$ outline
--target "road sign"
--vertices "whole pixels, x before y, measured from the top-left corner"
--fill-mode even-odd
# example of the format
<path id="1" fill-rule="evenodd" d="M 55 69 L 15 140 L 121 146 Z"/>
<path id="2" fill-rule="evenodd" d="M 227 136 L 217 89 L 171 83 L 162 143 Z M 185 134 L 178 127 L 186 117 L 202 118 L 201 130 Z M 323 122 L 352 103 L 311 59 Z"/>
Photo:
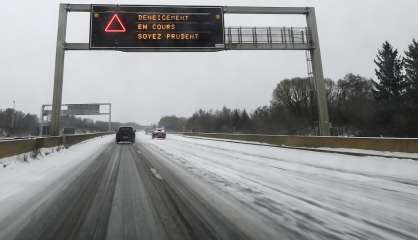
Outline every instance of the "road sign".
<path id="1" fill-rule="evenodd" d="M 323 73 L 320 46 L 316 20 L 315 9 L 311 7 L 257 7 L 235 6 L 213 7 L 183 6 L 134 6 L 75 4 L 60 3 L 59 11 L 55 64 L 53 102 L 51 121 L 51 135 L 59 135 L 64 71 L 64 62 L 66 50 L 84 50 L 105 49 L 129 52 L 143 51 L 168 52 L 174 51 L 183 52 L 204 52 L 226 50 L 307 50 L 311 54 L 308 62 L 312 64 L 312 76 L 314 80 L 318 105 L 320 135 L 325 136 L 329 135 L 330 126 Z M 298 15 L 305 15 L 307 24 L 305 31 L 295 34 L 293 27 L 287 32 L 285 27 L 276 32 L 270 27 L 259 28 L 252 26 L 249 31 L 243 33 L 243 28 L 227 28 L 224 35 L 224 14 L 246 14 L 257 15 L 261 14 Z M 72 43 L 66 41 L 67 18 L 69 12 L 90 12 L 90 41 L 86 43 Z"/>
<path id="2" fill-rule="evenodd" d="M 111 126 L 111 114 L 112 110 L 111 103 L 90 103 L 88 104 L 62 104 L 60 107 L 61 111 L 60 112 L 60 116 L 71 116 L 92 115 L 108 115 L 108 129 L 110 132 Z M 41 126 L 45 125 L 45 117 L 47 117 L 48 122 L 48 116 L 51 116 L 51 127 L 53 124 L 52 118 L 53 114 L 53 105 L 42 105 L 41 110 L 40 124 Z M 41 127 L 40 136 L 46 133 L 44 128 Z M 101 107 L 104 106 L 104 109 Z"/>
<path id="3" fill-rule="evenodd" d="M 150 48 L 154 49 L 177 48 L 222 48 L 224 45 L 224 24 L 223 7 L 169 6 L 142 6 L 120 5 L 92 5 L 91 12 L 90 41 L 90 49 L 143 49 Z"/>
<path id="4" fill-rule="evenodd" d="M 100 113 L 100 105 L 98 104 L 68 104 L 67 113 L 69 115 L 99 115 Z"/>
<path id="5" fill-rule="evenodd" d="M 100 108 L 100 104 L 65 104 L 62 106 L 67 108 L 65 109 L 61 109 L 61 115 L 66 115 L 64 116 L 72 115 L 76 116 L 77 115 L 101 115 Z M 44 107 L 42 109 L 42 114 L 43 116 L 47 116 L 51 114 L 53 110 L 48 109 L 44 109 Z M 49 105 L 45 105 L 43 106 L 48 106 Z"/>
<path id="6" fill-rule="evenodd" d="M 124 25 L 120 19 L 117 13 L 115 13 L 107 24 L 105 29 L 103 30 L 108 33 L 113 32 L 126 32 L 126 29 Z"/>

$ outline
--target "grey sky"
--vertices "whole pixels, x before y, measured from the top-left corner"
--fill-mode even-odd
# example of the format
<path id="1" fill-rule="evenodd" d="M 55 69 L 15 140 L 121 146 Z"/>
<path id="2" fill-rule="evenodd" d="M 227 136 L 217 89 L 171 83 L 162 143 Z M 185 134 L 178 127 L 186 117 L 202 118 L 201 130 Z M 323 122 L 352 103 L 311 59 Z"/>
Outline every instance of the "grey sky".
<path id="1" fill-rule="evenodd" d="M 252 110 L 259 106 L 268 104 L 274 87 L 281 79 L 296 76 L 306 76 L 305 52 L 285 52 L 281 51 L 247 52 L 232 51 L 213 53 L 133 53 L 86 51 L 82 52 L 67 52 L 65 67 L 63 103 L 113 102 L 114 120 L 147 123 L 157 122 L 162 115 L 174 114 L 188 117 L 198 108 L 217 109 L 225 105 L 229 107 L 245 108 Z M 416 16 L 418 1 L 414 0 L 286 0 L 182 1 L 143 0 L 138 2 L 132 1 L 95 1 L 94 3 L 143 4 L 226 5 L 275 6 L 316 6 L 325 76 L 335 79 L 340 78 L 350 71 L 373 78 L 373 60 L 377 50 L 384 40 L 388 40 L 403 52 L 414 37 L 418 39 L 418 23 Z M 39 1 L 25 0 L 2 1 L 2 10 L 0 16 L 0 108 L 11 107 L 14 99 L 17 109 L 33 113 L 39 113 L 41 105 L 52 101 L 52 92 L 58 10 L 58 1 L 46 0 Z M 245 16 L 227 16 L 225 25 L 260 26 L 305 26 L 303 17 Z M 88 14 L 73 13 L 69 18 L 67 36 L 69 42 L 88 42 L 89 18 Z M 92 3 L 83 1 L 67 1 L 77 3 Z"/>

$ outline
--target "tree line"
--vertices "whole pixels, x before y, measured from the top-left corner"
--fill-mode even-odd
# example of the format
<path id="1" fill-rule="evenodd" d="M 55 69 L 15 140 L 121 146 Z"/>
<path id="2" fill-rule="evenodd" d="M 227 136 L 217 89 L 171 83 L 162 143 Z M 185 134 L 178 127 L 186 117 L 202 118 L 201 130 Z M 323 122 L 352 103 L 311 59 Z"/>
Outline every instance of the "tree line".
<path id="1" fill-rule="evenodd" d="M 104 132 L 108 131 L 109 126 L 109 122 L 107 121 L 95 120 L 97 121 L 87 118 L 82 118 L 70 115 L 68 116 L 62 116 L 61 119 L 61 127 L 66 128 L 74 128 L 79 132 L 83 133 L 84 132 Z M 141 129 L 146 128 L 134 122 L 129 122 L 125 123 L 119 122 L 113 122 L 115 121 L 111 122 L 111 130 L 113 131 L 117 129 L 121 126 L 130 126 L 137 129 Z"/>
<path id="2" fill-rule="evenodd" d="M 17 111 L 11 108 L 9 108 L 4 110 L 0 109 L 0 136 L 23 136 L 35 134 L 38 127 L 39 126 L 38 121 L 38 117 L 34 114 L 26 114 L 20 111 Z"/>
<path id="3" fill-rule="evenodd" d="M 0 137 L 8 137 L 31 136 L 29 135 L 35 136 L 39 135 L 40 127 L 40 122 L 38 116 L 34 114 L 29 114 L 9 108 L 2 111 L 0 108 Z M 95 132 L 103 132 L 108 130 L 108 121 L 95 121 L 91 119 L 86 118 L 82 118 L 74 116 L 61 116 L 61 127 L 75 128 L 78 133 Z M 127 123 L 116 122 L 112 122 L 112 131 L 122 126 L 126 126 L 126 125 L 134 127 L 138 129 L 145 128 L 145 127 L 133 122 Z"/>
<path id="4" fill-rule="evenodd" d="M 418 43 L 414 39 L 403 55 L 386 40 L 379 50 L 374 61 L 376 79 L 367 78 L 356 74 L 350 73 L 336 81 L 329 79 L 325 80 L 327 99 L 333 135 L 354 136 L 382 136 L 405 137 L 418 137 Z M 178 131 L 213 132 L 226 132 L 249 133 L 315 135 L 318 131 L 318 121 L 316 99 L 314 85 L 310 78 L 294 78 L 281 80 L 273 91 L 272 99 L 269 105 L 262 106 L 250 113 L 243 109 L 231 109 L 224 107 L 220 110 L 198 110 L 190 118 L 181 118 L 174 116 L 163 117 L 157 125 L 165 126 L 167 130 Z"/>

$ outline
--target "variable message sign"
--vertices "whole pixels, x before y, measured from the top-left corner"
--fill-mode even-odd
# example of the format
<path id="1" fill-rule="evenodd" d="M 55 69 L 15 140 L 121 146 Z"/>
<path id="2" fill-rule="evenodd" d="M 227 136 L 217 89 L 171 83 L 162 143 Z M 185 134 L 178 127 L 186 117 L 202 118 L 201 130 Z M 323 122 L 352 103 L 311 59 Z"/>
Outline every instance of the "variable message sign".
<path id="1" fill-rule="evenodd" d="M 138 49 L 151 48 L 156 49 L 163 48 L 219 48 L 223 47 L 224 41 L 224 20 L 222 7 L 167 6 L 138 6 L 116 5 L 92 5 L 91 12 L 90 41 L 90 49 Z"/>

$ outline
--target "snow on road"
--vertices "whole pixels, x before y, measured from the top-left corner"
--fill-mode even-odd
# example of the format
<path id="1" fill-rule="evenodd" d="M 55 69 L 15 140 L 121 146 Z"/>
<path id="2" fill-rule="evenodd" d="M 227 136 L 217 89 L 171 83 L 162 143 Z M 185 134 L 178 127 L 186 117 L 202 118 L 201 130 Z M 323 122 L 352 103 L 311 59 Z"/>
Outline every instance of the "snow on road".
<path id="1" fill-rule="evenodd" d="M 29 158 L 27 162 L 23 161 L 21 157 L 17 156 L 0 159 L 7 167 L 0 167 L 0 230 L 3 224 L 8 225 L 3 220 L 16 211 L 24 206 L 36 207 L 27 202 L 39 193 L 45 192 L 45 195 L 41 196 L 47 199 L 47 192 L 54 192 L 53 189 L 62 187 L 71 176 L 76 174 L 92 160 L 97 155 L 101 153 L 106 146 L 105 144 L 114 140 L 114 135 L 92 139 L 73 146 L 68 149 L 64 149 L 36 159 Z M 0 239 L 3 232 L 0 231 Z"/>
<path id="2" fill-rule="evenodd" d="M 138 134 L 137 137 L 141 143 L 151 151 L 160 155 L 168 162 L 176 164 L 189 173 L 195 181 L 204 182 L 206 187 L 217 189 L 249 208 L 240 210 L 256 212 L 255 217 L 279 232 L 285 230 L 306 239 L 418 239 L 418 161 L 375 157 L 361 157 L 338 154 L 313 152 L 262 146 L 187 138 L 177 135 L 168 135 L 167 140 L 151 140 L 150 136 Z"/>

